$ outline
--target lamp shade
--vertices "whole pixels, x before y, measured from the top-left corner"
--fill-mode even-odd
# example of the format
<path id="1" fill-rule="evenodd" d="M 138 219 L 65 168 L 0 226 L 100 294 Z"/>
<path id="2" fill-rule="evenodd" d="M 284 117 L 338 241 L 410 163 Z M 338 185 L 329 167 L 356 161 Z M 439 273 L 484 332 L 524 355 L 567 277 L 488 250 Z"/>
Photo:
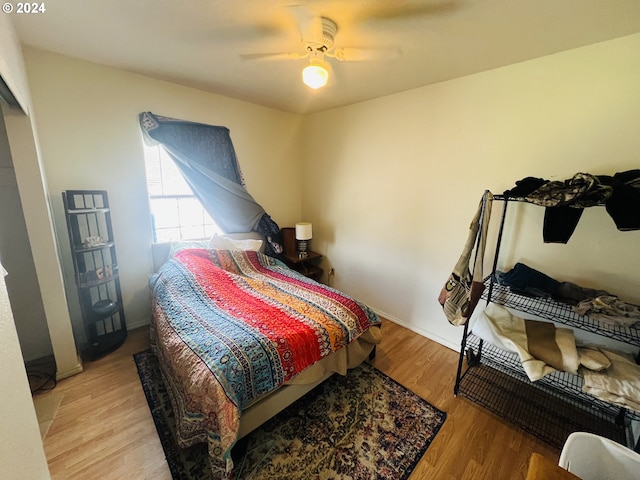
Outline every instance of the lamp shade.
<path id="1" fill-rule="evenodd" d="M 302 73 L 303 81 L 306 85 L 313 89 L 317 89 L 323 87 L 327 84 L 329 74 L 327 69 L 320 63 L 313 62 L 304 68 Z"/>
<path id="2" fill-rule="evenodd" d="M 312 239 L 312 224 L 309 222 L 299 222 L 301 223 L 296 223 L 295 227 L 296 233 L 296 240 L 308 240 Z"/>

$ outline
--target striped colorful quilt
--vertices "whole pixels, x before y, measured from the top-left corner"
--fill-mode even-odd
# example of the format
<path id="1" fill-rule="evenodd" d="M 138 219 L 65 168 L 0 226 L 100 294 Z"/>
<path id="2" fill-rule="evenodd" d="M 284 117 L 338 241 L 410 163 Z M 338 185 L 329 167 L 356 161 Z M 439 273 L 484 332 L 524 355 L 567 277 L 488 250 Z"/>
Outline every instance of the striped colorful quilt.
<path id="1" fill-rule="evenodd" d="M 154 347 L 161 361 L 165 378 L 173 390 L 172 402 L 184 415 L 178 427 L 178 436 L 184 446 L 208 439 L 210 454 L 228 456 L 239 426 L 240 411 L 262 396 L 276 389 L 305 369 L 356 339 L 371 326 L 381 323 L 376 314 L 366 306 L 333 289 L 315 282 L 295 272 L 276 259 L 253 251 L 186 249 L 179 252 L 163 266 L 151 280 L 153 295 L 154 321 L 153 325 Z"/>

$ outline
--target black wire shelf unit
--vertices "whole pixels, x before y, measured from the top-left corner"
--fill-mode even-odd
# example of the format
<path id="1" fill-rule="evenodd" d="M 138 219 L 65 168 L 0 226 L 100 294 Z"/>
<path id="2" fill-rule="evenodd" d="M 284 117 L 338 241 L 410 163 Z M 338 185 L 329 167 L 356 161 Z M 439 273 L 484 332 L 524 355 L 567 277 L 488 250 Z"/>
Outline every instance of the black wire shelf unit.
<path id="1" fill-rule="evenodd" d="M 640 441 L 635 445 L 630 423 L 640 421 L 640 412 L 618 406 L 599 399 L 582 391 L 583 383 L 582 376 L 564 372 L 554 372 L 535 382 L 531 382 L 524 371 L 517 354 L 505 351 L 475 336 L 465 324 L 454 390 L 454 394 L 465 397 L 556 448 L 561 449 L 568 435 L 576 431 L 585 431 L 603 436 L 640 451 Z M 495 282 L 493 274 L 496 269 L 508 203 L 513 200 L 497 194 L 493 199 L 504 201 L 497 241 L 492 274 L 485 279 L 485 289 L 482 297 L 487 303 L 491 302 L 584 331 L 640 347 L 640 330 L 634 327 L 614 326 L 602 323 L 590 317 L 577 314 L 570 306 L 548 298 L 529 297 L 512 292 L 509 287 Z"/>
<path id="2" fill-rule="evenodd" d="M 119 272 L 111 221 L 111 214 L 107 192 L 102 190 L 67 190 L 62 193 L 73 261 L 75 282 L 88 344 L 82 353 L 90 359 L 95 359 L 118 348 L 126 340 L 127 332 L 120 285 Z"/>

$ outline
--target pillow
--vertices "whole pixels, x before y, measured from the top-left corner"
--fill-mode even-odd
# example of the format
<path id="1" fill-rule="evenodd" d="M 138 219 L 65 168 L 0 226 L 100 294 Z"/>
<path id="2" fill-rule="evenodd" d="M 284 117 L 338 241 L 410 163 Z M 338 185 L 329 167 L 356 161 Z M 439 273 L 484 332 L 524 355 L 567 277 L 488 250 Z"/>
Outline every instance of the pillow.
<path id="1" fill-rule="evenodd" d="M 261 251 L 263 243 L 263 241 L 258 239 L 252 238 L 239 239 L 226 236 L 222 236 L 217 234 L 214 234 L 209 241 L 208 248 L 217 249 L 235 250 L 254 251 Z"/>
<path id="2" fill-rule="evenodd" d="M 172 257 L 179 251 L 184 249 L 197 248 L 209 248 L 209 240 L 203 239 L 205 240 L 195 240 L 175 241 L 170 244 L 168 259 Z"/>

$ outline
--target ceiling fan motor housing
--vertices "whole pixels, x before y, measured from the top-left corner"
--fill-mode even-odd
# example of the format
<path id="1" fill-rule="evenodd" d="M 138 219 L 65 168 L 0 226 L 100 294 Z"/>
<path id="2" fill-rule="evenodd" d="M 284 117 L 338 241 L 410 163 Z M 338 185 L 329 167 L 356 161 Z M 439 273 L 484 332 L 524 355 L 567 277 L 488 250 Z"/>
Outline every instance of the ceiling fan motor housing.
<path id="1" fill-rule="evenodd" d="M 335 36 L 337 32 L 337 26 L 335 22 L 325 17 L 320 17 L 322 31 L 319 37 L 306 41 L 306 49 L 309 51 L 318 50 L 322 52 L 325 52 L 333 48 Z"/>

